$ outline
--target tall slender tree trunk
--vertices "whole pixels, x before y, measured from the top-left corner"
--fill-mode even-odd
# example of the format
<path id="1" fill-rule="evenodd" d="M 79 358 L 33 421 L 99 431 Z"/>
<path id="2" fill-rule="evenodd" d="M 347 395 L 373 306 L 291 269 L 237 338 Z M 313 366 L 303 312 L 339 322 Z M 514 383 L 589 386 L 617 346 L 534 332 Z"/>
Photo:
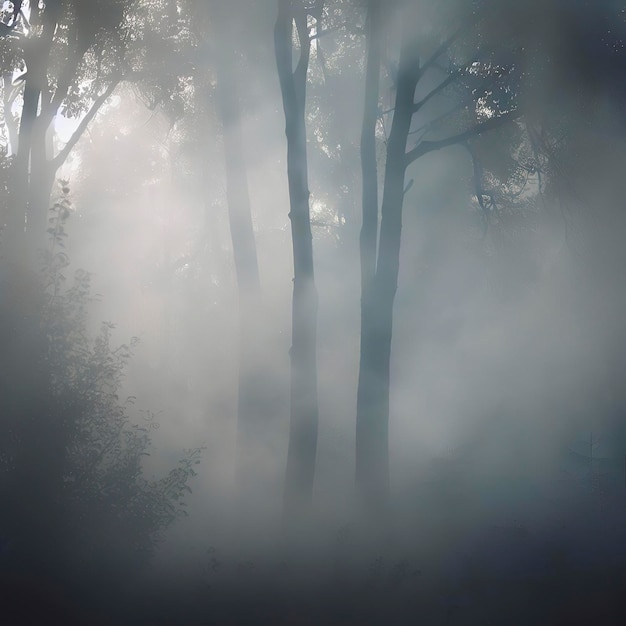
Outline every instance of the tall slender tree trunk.
<path id="1" fill-rule="evenodd" d="M 27 71 L 24 88 L 23 102 L 18 139 L 18 145 L 14 167 L 10 204 L 7 219 L 7 251 L 9 259 L 13 262 L 21 263 L 33 261 L 35 251 L 26 245 L 25 233 L 29 229 L 32 233 L 37 227 L 42 228 L 41 240 L 44 241 L 47 215 L 47 205 L 54 177 L 54 171 L 46 161 L 45 150 L 45 135 L 47 128 L 38 114 L 42 94 L 48 85 L 47 72 L 53 40 L 61 7 L 59 0 L 51 0 L 45 8 L 34 15 L 33 19 L 42 21 L 43 26 L 41 34 L 38 38 L 28 42 L 25 52 Z M 45 210 L 39 206 L 47 190 Z M 44 211 L 43 218 L 36 213 Z"/>
<path id="2" fill-rule="evenodd" d="M 216 51 L 218 113 L 222 122 L 228 211 L 239 296 L 239 363 L 238 386 L 238 438 L 237 481 L 244 494 L 256 484 L 255 450 L 263 439 L 267 413 L 266 399 L 268 392 L 264 387 L 262 367 L 257 358 L 259 341 L 263 324 L 257 251 L 252 219 L 246 164 L 240 104 L 234 57 L 229 64 L 224 57 L 227 43 L 223 42 Z"/>
<path id="3" fill-rule="evenodd" d="M 38 251 L 46 247 L 47 239 L 47 229 L 51 195 L 57 169 L 51 159 L 52 155 L 48 147 L 49 131 L 51 121 L 39 116 L 35 123 L 35 131 L 31 140 L 30 174 L 28 187 L 26 221 L 26 246 L 32 255 L 36 255 Z"/>
<path id="4" fill-rule="evenodd" d="M 360 235 L 361 296 L 361 359 L 369 348 L 367 327 L 369 322 L 368 313 L 375 279 L 379 213 L 378 198 L 378 174 L 376 150 L 376 128 L 378 117 L 381 47 L 380 0 L 370 0 L 368 7 L 367 40 L 367 58 L 365 82 L 364 110 L 360 144 L 362 179 L 362 225 Z M 368 474 L 370 470 L 371 454 L 366 453 L 370 436 L 367 422 L 365 416 L 369 378 L 362 367 L 363 375 L 359 376 L 357 396 L 356 451 L 356 475 L 357 489 L 363 490 L 368 482 Z"/>
<path id="5" fill-rule="evenodd" d="M 381 55 L 381 14 L 380 0 L 370 0 L 368 7 L 367 38 L 367 63 L 366 67 L 364 109 L 360 148 L 362 177 L 362 226 L 360 236 L 361 292 L 366 294 L 370 288 L 375 274 L 379 212 L 378 207 L 378 174 L 376 148 L 376 128 L 378 120 L 378 111 Z"/>
<path id="6" fill-rule="evenodd" d="M 3 417 L 15 423 L 27 424 L 33 433 L 33 444 L 16 456 L 16 464 L 24 468 L 22 489 L 27 489 L 35 500 L 45 498 L 51 474 L 45 461 L 54 452 L 55 461 L 60 459 L 63 451 L 56 444 L 63 445 L 59 437 L 50 438 L 51 423 L 38 395 L 43 372 L 38 364 L 45 345 L 45 339 L 38 330 L 43 303 L 36 270 L 36 248 L 32 245 L 36 228 L 41 228 L 41 241 L 47 229 L 34 216 L 35 209 L 43 202 L 47 205 L 55 172 L 45 159 L 45 127 L 38 121 L 41 96 L 47 81 L 48 58 L 56 25 L 56 15 L 53 1 L 49 18 L 44 24 L 43 31 L 34 48 L 26 50 L 27 67 L 16 152 L 13 168 L 5 235 L 3 239 L 3 262 L 9 265 L 8 282 L 1 286 L 8 290 L 1 295 L 7 301 L 3 312 L 3 346 L 12 367 L 5 383 L 15 399 L 11 414 Z M 19 498 L 19 493 L 8 493 L 7 498 Z M 38 528 L 37 520 L 32 520 L 33 529 Z"/>
<path id="7" fill-rule="evenodd" d="M 305 119 L 306 82 L 310 50 L 306 10 L 302 7 L 296 8 L 291 0 L 278 0 L 278 15 L 275 27 L 275 52 L 286 124 L 288 180 L 290 203 L 290 213 L 294 266 L 292 314 L 291 381 L 291 402 L 289 443 L 284 495 L 285 511 L 288 516 L 301 512 L 311 503 L 314 477 L 318 431 L 317 365 L 316 346 L 318 298 L 314 276 L 312 237 L 310 218 Z M 300 41 L 300 56 L 296 68 L 292 70 L 292 37 L 294 21 Z"/>
<path id="8" fill-rule="evenodd" d="M 393 306 L 398 281 L 407 139 L 413 112 L 413 98 L 419 74 L 418 58 L 407 27 L 403 40 L 397 83 L 395 109 L 387 149 L 377 262 L 374 270 L 372 263 L 373 245 L 372 240 L 372 198 L 364 195 L 364 227 L 368 227 L 361 237 L 362 280 L 361 343 L 357 404 L 356 473 L 357 488 L 365 505 L 372 510 L 384 510 L 389 494 L 389 465 L 388 440 L 391 348 L 393 320 Z M 366 142 L 362 146 L 367 163 L 371 163 L 371 151 Z M 370 55 L 377 53 L 370 43 Z M 374 71 L 369 65 L 368 58 L 368 74 Z M 364 181 L 364 185 L 371 186 L 371 181 Z M 371 164 L 367 173 L 371 176 Z M 370 85 L 373 77 L 368 75 Z M 371 134 L 371 129 L 363 134 Z"/>
<path id="9" fill-rule="evenodd" d="M 9 257 L 15 261 L 19 257 L 22 262 L 31 262 L 35 259 L 37 251 L 46 245 L 47 220 L 50 198 L 57 168 L 50 159 L 46 149 L 48 124 L 37 113 L 41 92 L 36 82 L 33 86 L 27 78 L 24 96 L 24 102 L 21 119 L 17 153 L 15 163 L 11 201 L 7 222 Z"/>
<path id="10" fill-rule="evenodd" d="M 33 68 L 34 75 L 27 77 L 24 89 L 23 102 L 18 139 L 18 148 L 15 160 L 12 181 L 10 206 L 7 218 L 7 242 L 11 247 L 11 252 L 16 252 L 23 248 L 23 242 L 26 225 L 26 219 L 30 181 L 30 162 L 32 138 L 36 121 L 41 90 L 37 84 L 37 69 Z"/>

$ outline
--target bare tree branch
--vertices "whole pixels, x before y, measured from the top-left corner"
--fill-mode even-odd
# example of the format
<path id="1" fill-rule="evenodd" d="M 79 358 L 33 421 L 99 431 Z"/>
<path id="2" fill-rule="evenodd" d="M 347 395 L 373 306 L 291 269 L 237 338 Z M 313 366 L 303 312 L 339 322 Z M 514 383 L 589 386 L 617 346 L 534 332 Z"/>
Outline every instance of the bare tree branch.
<path id="1" fill-rule="evenodd" d="M 482 13 L 487 10 L 496 10 L 485 5 L 484 5 L 481 10 L 475 10 L 463 20 L 459 27 L 452 32 L 449 37 L 442 42 L 420 68 L 420 73 L 423 75 L 431 66 L 435 64 L 437 60 L 464 32 L 476 24 L 480 18 Z"/>
<path id="2" fill-rule="evenodd" d="M 439 45 L 428 59 L 424 63 L 420 68 L 420 73 L 423 75 L 436 61 L 469 26 L 468 22 L 465 22 L 460 26 L 446 39 Z"/>
<path id="3" fill-rule="evenodd" d="M 455 81 L 459 76 L 461 72 L 458 71 L 451 74 L 434 88 L 423 98 L 419 101 L 413 105 L 413 112 L 415 113 L 419 111 L 427 102 Z"/>
<path id="4" fill-rule="evenodd" d="M 117 86 L 121 82 L 121 78 L 113 79 L 105 91 L 99 96 L 98 96 L 89 110 L 85 115 L 63 148 L 51 161 L 52 166 L 56 171 L 61 167 L 68 157 L 71 151 L 74 147 L 102 106 L 111 95 Z"/>
<path id="5" fill-rule="evenodd" d="M 448 70 L 448 76 L 419 101 L 415 103 L 413 111 L 416 112 L 420 110 L 427 102 L 457 80 L 475 64 L 479 61 L 484 51 L 483 49 L 479 49 L 473 57 L 464 64 L 452 71 Z"/>
<path id="6" fill-rule="evenodd" d="M 424 124 L 418 128 L 410 132 L 409 135 L 420 135 L 420 140 L 438 123 L 456 112 L 467 107 L 475 102 L 476 96 L 471 92 L 469 96 L 458 101 L 453 107 Z M 496 83 L 501 77 L 494 75 L 490 80 L 483 84 L 481 88 L 484 93 Z"/>
<path id="7" fill-rule="evenodd" d="M 464 142 L 471 138 L 476 137 L 488 131 L 504 125 L 509 122 L 519 118 L 522 112 L 514 110 L 495 117 L 490 118 L 484 122 L 480 123 L 465 131 L 441 140 L 429 141 L 422 141 L 405 155 L 405 166 L 407 166 L 417 159 L 426 154 L 446 147 Z"/>

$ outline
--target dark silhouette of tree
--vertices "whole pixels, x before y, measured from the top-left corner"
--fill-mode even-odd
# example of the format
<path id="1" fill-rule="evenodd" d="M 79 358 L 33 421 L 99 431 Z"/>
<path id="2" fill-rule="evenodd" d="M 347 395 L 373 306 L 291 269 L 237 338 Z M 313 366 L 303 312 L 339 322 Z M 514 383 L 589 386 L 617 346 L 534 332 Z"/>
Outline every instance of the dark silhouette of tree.
<path id="1" fill-rule="evenodd" d="M 376 271 L 376 258 L 379 216 L 378 205 L 378 179 L 376 129 L 379 117 L 379 94 L 382 30 L 380 1 L 372 0 L 368 3 L 367 32 L 367 56 L 365 82 L 365 97 L 361 143 L 362 193 L 362 225 L 360 238 L 361 291 L 363 303 L 373 297 L 374 280 Z M 374 469 L 371 453 L 357 453 L 356 466 L 357 481 L 361 481 Z M 363 421 L 357 421 L 357 450 L 361 451 L 368 443 L 363 437 L 368 431 Z M 366 328 L 368 323 L 366 311 L 368 307 L 361 305 L 361 329 Z M 367 333 L 361 332 L 361 354 L 368 350 Z M 359 389 L 370 382 L 364 375 L 359 380 Z M 359 392 L 359 397 L 363 397 L 365 390 Z"/>
<path id="2" fill-rule="evenodd" d="M 397 71 L 395 75 L 395 103 L 387 147 L 377 255 L 374 259 L 377 220 L 373 218 L 373 192 L 371 154 L 371 119 L 362 145 L 368 165 L 364 184 L 372 187 L 364 195 L 364 215 L 362 237 L 363 283 L 361 325 L 361 345 L 357 401 L 356 481 L 361 497 L 372 510 L 381 510 L 388 497 L 389 475 L 388 439 L 390 372 L 394 301 L 398 282 L 404 196 L 408 189 L 405 185 L 405 174 L 408 167 L 422 156 L 446 147 L 465 143 L 516 118 L 519 114 L 511 100 L 509 78 L 512 71 L 487 46 L 477 46 L 471 35 L 479 16 L 477 11 L 456 13 L 455 18 L 460 24 L 452 33 L 441 37 L 433 47 L 422 41 L 415 28 L 420 19 L 429 18 L 424 6 L 412 5 L 402 8 L 402 31 Z M 460 91 L 453 110 L 433 114 L 431 106 L 439 95 L 451 89 Z M 373 68 L 369 68 L 366 114 L 371 118 Z M 416 90 L 422 81 L 427 92 L 416 101 Z M 417 115 L 430 120 L 415 128 L 412 122 Z M 371 63 L 375 63 L 376 44 L 369 46 Z M 457 60 L 467 47 L 470 51 L 470 60 Z M 442 75 L 432 88 L 433 75 Z M 459 112 L 462 118 L 454 120 L 454 114 Z M 418 138 L 413 145 L 408 144 L 413 137 Z M 453 119 L 457 128 L 449 129 Z"/>
<path id="3" fill-rule="evenodd" d="M 289 445 L 285 484 L 285 504 L 287 513 L 293 513 L 310 501 L 313 487 L 318 431 L 317 367 L 316 348 L 318 298 L 315 284 L 309 198 L 305 114 L 307 74 L 311 47 L 309 23 L 311 18 L 319 29 L 323 2 L 316 2 L 310 8 L 298 1 L 278 0 L 278 13 L 274 34 L 276 60 L 286 123 L 288 180 L 289 184 L 290 212 L 294 265 L 291 364 L 291 411 Z M 292 61 L 294 24 L 299 42 L 299 58 L 294 70 Z"/>

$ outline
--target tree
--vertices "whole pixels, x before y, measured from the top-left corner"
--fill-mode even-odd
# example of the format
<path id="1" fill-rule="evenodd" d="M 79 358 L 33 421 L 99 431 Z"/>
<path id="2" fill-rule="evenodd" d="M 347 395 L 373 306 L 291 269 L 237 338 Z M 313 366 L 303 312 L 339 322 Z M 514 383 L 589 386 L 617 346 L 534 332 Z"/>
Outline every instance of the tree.
<path id="1" fill-rule="evenodd" d="M 122 81 L 131 81 L 147 92 L 154 107 L 165 101 L 172 108 L 179 100 L 172 96 L 179 74 L 189 71 L 186 36 L 178 32 L 179 22 L 174 3 L 154 2 L 124 2 L 120 0 L 52 0 L 47 3 L 24 3 L 28 19 L 23 11 L 13 18 L 10 29 L 3 31 L 2 46 L 3 90 L 6 122 L 14 155 L 10 177 L 10 201 L 3 220 L 6 225 L 5 256 L 14 260 L 31 262 L 37 250 L 45 248 L 48 210 L 55 176 L 91 122 Z M 55 150 L 53 122 L 59 115 L 79 119 L 74 132 L 65 145 Z M 16 148 L 12 116 L 6 116 L 21 89 L 23 94 Z M 12 88 L 10 77 L 16 70 L 22 72 L 15 80 L 16 88 Z M 166 21 L 161 18 L 166 4 L 169 8 Z"/>
<path id="2" fill-rule="evenodd" d="M 0 568 L 28 575 L 36 573 L 73 586 L 82 580 L 114 586 L 147 565 L 165 529 L 184 513 L 184 499 L 201 449 L 191 450 L 161 478 L 145 479 L 142 468 L 143 457 L 150 454 L 152 420 L 132 423 L 132 397 L 123 402 L 119 396 L 125 370 L 135 342 L 115 347 L 111 343 L 112 324 L 103 324 L 100 333 L 93 339 L 88 332 L 88 307 L 90 300 L 90 277 L 85 271 L 77 271 L 72 286 L 64 287 L 64 273 L 69 263 L 61 248 L 69 204 L 67 193 L 55 207 L 54 246 L 47 253 L 45 273 L 30 287 L 36 291 L 42 306 L 26 317 L 15 302 L 3 297 L 0 311 L 3 346 L 0 386 L 2 420 L 0 424 L 0 495 L 3 505 L 0 515 L 0 534 L 9 544 L 9 551 L 1 557 Z M 10 332 L 16 326 L 15 317 L 26 330 L 19 335 L 32 338 L 29 349 L 11 339 Z"/>
<path id="3" fill-rule="evenodd" d="M 23 242 L 26 233 L 30 249 L 44 248 L 48 205 L 55 175 L 89 123 L 113 91 L 121 78 L 120 68 L 115 64 L 122 46 L 120 27 L 125 14 L 126 4 L 116 0 L 85 3 L 64 3 L 59 0 L 54 0 L 44 5 L 30 4 L 28 21 L 21 12 L 15 19 L 10 37 L 17 51 L 16 60 L 20 69 L 25 69 L 19 80 L 23 82 L 23 102 L 12 175 L 11 202 L 6 218 L 7 230 L 7 245 L 14 249 L 8 253 L 25 251 Z M 82 113 L 84 117 L 69 141 L 57 154 L 51 154 L 49 138 L 53 121 L 64 105 L 66 113 Z M 91 102 L 76 106 L 76 76 L 85 69 L 85 65 L 92 65 L 95 74 L 89 94 Z M 5 106 L 11 102 L 7 94 L 8 82 L 5 77 Z"/>
<path id="4" fill-rule="evenodd" d="M 381 8 L 379 0 L 371 0 L 368 5 L 367 44 L 368 42 L 365 82 L 365 96 L 361 142 L 362 194 L 362 224 L 360 238 L 361 292 L 362 301 L 368 301 L 373 296 L 372 291 L 376 268 L 376 254 L 379 216 L 378 207 L 378 174 L 376 144 L 376 129 L 379 117 L 379 92 L 382 30 L 381 21 Z M 372 463 L 371 453 L 363 454 L 363 447 L 368 445 L 367 439 L 363 442 L 363 436 L 368 434 L 362 418 L 357 424 L 357 442 L 356 473 L 358 481 L 365 479 Z M 359 378 L 359 389 L 358 396 L 363 403 L 365 392 L 364 386 L 369 383 L 365 375 Z M 361 329 L 367 328 L 368 321 L 367 316 L 368 307 L 361 305 Z M 361 331 L 361 355 L 368 350 L 368 334 Z"/>
<path id="5" fill-rule="evenodd" d="M 377 6 L 370 4 L 368 70 L 362 155 L 366 160 L 364 167 L 363 226 L 361 242 L 362 279 L 361 343 L 357 400 L 356 482 L 362 501 L 373 511 L 383 509 L 388 497 L 389 477 L 388 437 L 391 357 L 394 300 L 398 283 L 403 205 L 406 192 L 405 175 L 408 167 L 424 155 L 449 146 L 470 142 L 483 133 L 503 125 L 518 116 L 511 94 L 511 85 L 502 79 L 511 76 L 513 66 L 504 64 L 494 51 L 485 46 L 478 46 L 471 30 L 480 17 L 476 9 L 467 15 L 456 13 L 455 18 L 461 24 L 450 35 L 440 37 L 434 45 L 416 32 L 415 26 L 420 21 L 442 18 L 428 13 L 426 4 L 418 3 L 401 8 L 402 31 L 397 71 L 395 75 L 395 103 L 387 147 L 379 234 L 377 230 L 378 209 L 374 220 L 374 185 L 372 181 L 372 105 L 378 45 L 371 26 L 377 18 Z M 442 114 L 434 113 L 430 107 L 440 94 L 456 89 L 458 93 L 454 107 Z M 416 129 L 412 121 L 419 114 L 422 120 L 431 118 Z M 458 58 L 469 47 L 470 59 L 459 62 Z M 427 91 L 415 102 L 418 84 Z M 426 139 L 432 133 L 445 133 L 448 127 L 447 134 L 432 140 Z M 409 138 L 417 135 L 417 142 L 407 150 Z M 451 122 L 463 129 L 450 133 Z M 445 56 L 449 66 L 439 64 Z"/>
<path id="6" fill-rule="evenodd" d="M 229 220 L 239 297 L 239 363 L 238 398 L 238 477 L 244 488 L 253 479 L 254 471 L 246 461 L 263 429 L 264 391 L 260 365 L 255 356 L 262 326 L 261 301 L 261 288 L 246 166 L 241 107 L 238 89 L 238 69 L 234 55 L 230 55 L 232 64 L 228 64 L 228 44 L 224 40 L 217 45 L 216 58 L 217 85 L 216 89 L 217 107 L 222 129 Z"/>
<path id="7" fill-rule="evenodd" d="M 42 306 L 41 294 L 37 287 L 40 253 L 46 246 L 46 237 L 49 230 L 48 211 L 56 175 L 92 121 L 122 80 L 131 80 L 149 94 L 155 106 L 165 99 L 173 109 L 179 99 L 171 96 L 179 71 L 186 67 L 185 45 L 187 41 L 182 35 L 174 40 L 180 55 L 170 54 L 178 21 L 157 22 L 156 13 L 161 8 L 159 0 L 148 3 L 127 3 L 120 0 L 53 0 L 47 3 L 30 3 L 26 11 L 13 18 L 8 34 L 2 38 L 3 76 L 24 70 L 16 80 L 18 88 L 7 92 L 10 81 L 4 80 L 5 117 L 21 88 L 23 92 L 16 149 L 11 145 L 14 155 L 4 160 L 2 170 L 6 176 L 7 202 L 2 220 L 4 224 L 1 253 L 6 280 L 4 295 L 31 314 Z M 28 336 L 30 329 L 19 322 L 19 317 L 7 320 L 15 325 L 8 333 L 25 348 L 19 364 L 25 382 L 32 372 L 30 364 L 38 358 L 37 347 Z M 77 119 L 75 130 L 65 145 L 55 148 L 54 124 L 59 116 Z"/>
<path id="8" fill-rule="evenodd" d="M 249 487 L 255 476 L 249 458 L 263 432 L 266 390 L 263 386 L 262 366 L 256 358 L 262 330 L 261 299 L 261 287 L 247 173 L 242 116 L 242 105 L 238 86 L 244 77 L 240 57 L 245 55 L 245 42 L 237 40 L 236 15 L 238 6 L 223 7 L 218 3 L 213 5 L 192 5 L 194 31 L 204 51 L 204 75 L 197 76 L 196 87 L 205 101 L 198 106 L 215 106 L 221 130 L 226 188 L 226 198 L 239 300 L 238 400 L 238 449 L 237 472 L 240 486 Z M 240 23 L 244 19 L 237 14 Z"/>
<path id="9" fill-rule="evenodd" d="M 317 368 L 316 347 L 318 297 L 314 277 L 313 251 L 309 199 L 305 114 L 307 73 L 311 47 L 309 31 L 309 18 L 319 27 L 324 3 L 318 1 L 310 8 L 296 0 L 278 0 L 278 13 L 274 34 L 276 60 L 286 124 L 288 180 L 289 184 L 290 212 L 294 265 L 291 364 L 291 407 L 289 445 L 285 484 L 285 504 L 287 513 L 293 513 L 310 502 L 313 486 L 318 430 Z M 299 42 L 299 58 L 294 70 L 292 63 L 293 35 L 294 24 Z"/>

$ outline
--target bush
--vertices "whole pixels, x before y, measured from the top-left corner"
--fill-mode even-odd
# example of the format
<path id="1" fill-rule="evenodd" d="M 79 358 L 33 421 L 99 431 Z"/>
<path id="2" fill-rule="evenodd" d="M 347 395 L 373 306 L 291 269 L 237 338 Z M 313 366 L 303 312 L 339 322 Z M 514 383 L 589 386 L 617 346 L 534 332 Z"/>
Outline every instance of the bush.
<path id="1" fill-rule="evenodd" d="M 104 323 L 94 339 L 88 333 L 88 308 L 91 300 L 90 277 L 86 271 L 77 271 L 69 288 L 64 285 L 69 260 L 63 252 L 64 224 L 69 214 L 68 189 L 64 186 L 51 218 L 52 248 L 44 254 L 43 272 L 6 277 L 0 286 L 0 333 L 3 348 L 0 357 L 0 546 L 0 570 L 35 572 L 54 575 L 57 580 L 94 578 L 120 581 L 147 564 L 164 530 L 184 513 L 184 498 L 202 449 L 185 450 L 180 462 L 159 480 L 147 480 L 142 473 L 142 458 L 150 452 L 150 429 L 132 423 L 128 412 L 133 398 L 123 401 L 119 395 L 125 369 L 137 339 L 115 348 L 111 343 L 112 324 Z M 26 290 L 22 297 L 15 297 L 19 290 Z"/>

